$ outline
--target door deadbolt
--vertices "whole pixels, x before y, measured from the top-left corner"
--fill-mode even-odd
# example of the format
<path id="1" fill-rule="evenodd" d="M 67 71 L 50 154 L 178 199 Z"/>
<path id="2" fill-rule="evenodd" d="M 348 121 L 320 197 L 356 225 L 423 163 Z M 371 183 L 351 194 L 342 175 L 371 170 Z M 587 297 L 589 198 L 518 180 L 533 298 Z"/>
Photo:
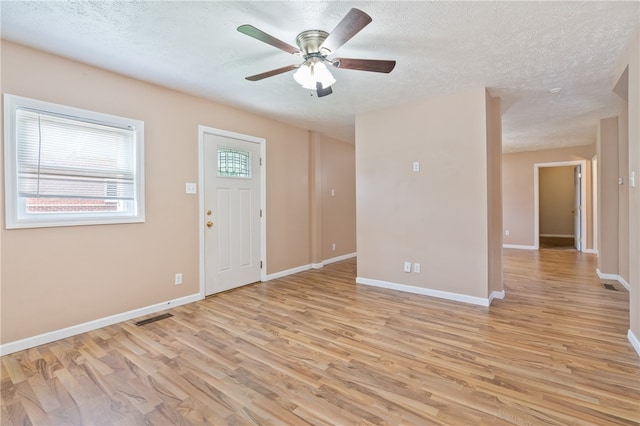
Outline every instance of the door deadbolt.
<path id="1" fill-rule="evenodd" d="M 212 212 L 211 210 L 207 210 L 206 215 L 209 216 L 213 213 Z"/>

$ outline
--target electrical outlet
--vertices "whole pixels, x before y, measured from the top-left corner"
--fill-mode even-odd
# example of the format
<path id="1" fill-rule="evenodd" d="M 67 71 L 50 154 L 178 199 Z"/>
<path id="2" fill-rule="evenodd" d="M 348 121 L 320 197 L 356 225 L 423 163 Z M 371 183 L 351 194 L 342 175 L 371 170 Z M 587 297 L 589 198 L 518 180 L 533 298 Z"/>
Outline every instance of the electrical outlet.
<path id="1" fill-rule="evenodd" d="M 420 273 L 421 269 L 420 263 L 414 263 L 413 266 L 413 272 L 416 273 Z"/>
<path id="2" fill-rule="evenodd" d="M 509 236 L 510 234 L 510 230 L 505 230 L 505 236 Z"/>
<path id="3" fill-rule="evenodd" d="M 336 245 L 334 242 L 332 245 L 332 251 L 335 251 L 336 249 Z"/>
<path id="4" fill-rule="evenodd" d="M 412 268 L 411 262 L 407 261 L 405 261 L 404 264 L 404 272 L 406 272 L 410 273 L 411 271 L 411 266 Z"/>
<path id="5" fill-rule="evenodd" d="M 178 273 L 176 274 L 175 275 L 175 280 L 174 284 L 177 285 L 182 285 L 182 273 Z"/>

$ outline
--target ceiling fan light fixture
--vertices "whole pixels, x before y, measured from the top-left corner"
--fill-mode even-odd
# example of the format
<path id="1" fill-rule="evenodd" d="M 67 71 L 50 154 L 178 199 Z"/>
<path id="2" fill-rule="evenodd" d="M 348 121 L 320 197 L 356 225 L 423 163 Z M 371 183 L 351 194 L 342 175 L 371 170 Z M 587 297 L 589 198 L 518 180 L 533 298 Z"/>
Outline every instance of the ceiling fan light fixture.
<path id="1" fill-rule="evenodd" d="M 244 34 L 288 53 L 302 57 L 305 61 L 300 65 L 289 65 L 244 78 L 250 81 L 257 81 L 295 70 L 294 79 L 305 89 L 316 91 L 318 97 L 325 96 L 332 93 L 331 87 L 336 81 L 325 63 L 330 63 L 334 68 L 338 68 L 381 73 L 390 73 L 394 68 L 397 62 L 393 60 L 380 60 L 345 58 L 329 59 L 328 57 L 373 21 L 371 17 L 364 12 L 352 7 L 331 33 L 322 30 L 314 29 L 304 31 L 298 34 L 296 38 L 297 48 L 249 24 L 240 25 L 237 30 Z"/>
<path id="2" fill-rule="evenodd" d="M 300 84 L 303 88 L 313 90 L 315 89 L 315 80 L 312 73 L 312 69 L 305 61 L 298 69 L 294 74 L 294 78 L 298 84 Z"/>
<path id="3" fill-rule="evenodd" d="M 334 84 L 336 80 L 323 62 L 316 62 L 313 68 L 313 71 L 316 82 L 321 83 L 323 89 L 327 88 Z"/>
<path id="4" fill-rule="evenodd" d="M 311 90 L 316 90 L 317 84 L 319 82 L 324 90 L 332 85 L 337 81 L 320 58 L 310 58 L 302 64 L 294 74 L 294 78 L 303 88 Z"/>

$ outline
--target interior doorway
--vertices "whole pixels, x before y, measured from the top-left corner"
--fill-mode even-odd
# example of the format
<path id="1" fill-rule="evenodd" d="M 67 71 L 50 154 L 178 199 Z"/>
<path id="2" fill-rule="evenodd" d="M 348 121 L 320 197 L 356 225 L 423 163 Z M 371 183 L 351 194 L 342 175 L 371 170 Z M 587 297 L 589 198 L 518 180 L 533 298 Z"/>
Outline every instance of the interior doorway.
<path id="1" fill-rule="evenodd" d="M 581 160 L 551 163 L 538 163 L 534 165 L 534 204 L 535 218 L 534 222 L 535 234 L 535 245 L 536 249 L 544 248 L 585 250 L 587 234 L 586 189 L 586 180 L 583 176 L 586 169 L 586 160 Z"/>

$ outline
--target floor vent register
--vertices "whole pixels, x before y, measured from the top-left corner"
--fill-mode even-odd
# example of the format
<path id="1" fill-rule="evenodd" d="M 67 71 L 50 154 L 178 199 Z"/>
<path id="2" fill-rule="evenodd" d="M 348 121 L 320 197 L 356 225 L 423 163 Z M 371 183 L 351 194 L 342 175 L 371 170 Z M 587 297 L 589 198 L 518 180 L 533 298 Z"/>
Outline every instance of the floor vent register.
<path id="1" fill-rule="evenodd" d="M 173 316 L 172 314 L 167 313 L 160 315 L 156 316 L 143 320 L 135 322 L 136 327 L 137 326 L 141 326 L 146 325 L 150 323 L 169 318 Z"/>

